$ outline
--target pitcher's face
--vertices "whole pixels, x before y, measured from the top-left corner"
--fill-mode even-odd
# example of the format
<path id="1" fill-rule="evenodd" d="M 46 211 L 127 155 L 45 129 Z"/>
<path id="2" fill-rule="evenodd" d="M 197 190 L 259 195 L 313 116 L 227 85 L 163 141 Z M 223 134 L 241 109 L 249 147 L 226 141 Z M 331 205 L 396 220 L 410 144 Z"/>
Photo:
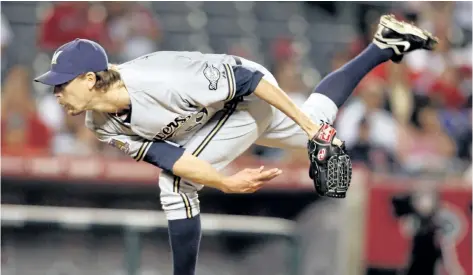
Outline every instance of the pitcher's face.
<path id="1" fill-rule="evenodd" d="M 56 97 L 59 104 L 65 109 L 68 114 L 73 116 L 78 115 L 85 111 L 88 103 L 89 103 L 93 95 L 93 87 L 95 83 L 95 75 L 92 73 L 88 73 L 84 76 L 77 77 L 71 81 L 54 87 L 54 93 Z M 89 74 L 93 74 L 92 78 Z"/>

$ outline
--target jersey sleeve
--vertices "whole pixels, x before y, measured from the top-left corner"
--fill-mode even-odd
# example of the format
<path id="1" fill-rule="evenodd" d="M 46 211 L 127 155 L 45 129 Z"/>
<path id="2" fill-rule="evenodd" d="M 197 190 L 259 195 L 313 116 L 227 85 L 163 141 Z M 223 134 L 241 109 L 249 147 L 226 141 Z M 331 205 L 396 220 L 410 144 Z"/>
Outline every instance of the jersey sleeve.
<path id="1" fill-rule="evenodd" d="M 147 153 L 153 142 L 144 139 L 138 136 L 130 135 L 126 135 L 122 134 L 112 135 L 103 134 L 99 132 L 95 132 L 96 137 L 102 142 L 116 148 L 132 158 L 137 161 L 141 161 Z"/>
<path id="2" fill-rule="evenodd" d="M 197 60 L 189 59 L 187 64 L 181 73 L 181 77 L 176 84 L 179 93 L 185 95 L 194 105 L 207 106 L 221 102 L 228 102 L 235 98 L 248 95 L 252 93 L 263 76 L 261 72 L 251 70 L 241 66 L 236 66 L 226 63 L 215 61 L 211 61 L 203 59 Z"/>
<path id="3" fill-rule="evenodd" d="M 171 172 L 175 162 L 181 157 L 184 152 L 184 148 L 175 145 L 165 141 L 148 141 L 138 136 L 120 135 L 104 135 L 96 132 L 96 135 L 99 140 L 107 144 L 120 150 L 137 161 L 144 161 L 149 163 L 166 171 Z"/>
<path id="4" fill-rule="evenodd" d="M 261 80 L 263 78 L 264 74 L 259 71 L 255 70 L 251 70 L 242 66 L 233 66 L 232 68 L 235 78 L 236 90 L 235 97 L 247 96 L 253 93 Z"/>

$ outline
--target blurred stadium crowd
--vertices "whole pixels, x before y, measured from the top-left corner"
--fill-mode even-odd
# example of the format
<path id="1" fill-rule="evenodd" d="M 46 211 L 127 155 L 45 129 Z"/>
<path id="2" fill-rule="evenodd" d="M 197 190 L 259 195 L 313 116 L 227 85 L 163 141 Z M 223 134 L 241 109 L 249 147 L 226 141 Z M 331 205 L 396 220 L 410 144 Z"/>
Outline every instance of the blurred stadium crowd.
<path id="1" fill-rule="evenodd" d="M 32 77 L 49 66 L 50 57 L 55 48 L 77 37 L 86 38 L 100 42 L 108 51 L 112 62 L 119 63 L 156 50 L 193 50 L 239 55 L 262 63 L 272 71 L 282 88 L 298 103 L 302 103 L 321 77 L 341 66 L 360 52 L 369 42 L 379 15 L 388 11 L 430 30 L 441 39 L 436 52 L 417 52 L 406 57 L 401 65 L 387 63 L 377 68 L 361 82 L 351 100 L 340 112 L 336 125 L 340 137 L 345 140 L 353 158 L 375 171 L 413 175 L 424 174 L 470 176 L 472 128 L 471 115 L 472 78 L 471 2 L 417 2 L 360 4 L 356 3 L 258 2 L 100 2 L 2 2 L 1 35 L 2 81 L 2 154 L 34 156 L 43 155 L 59 155 L 80 156 L 98 154 L 113 157 L 125 157 L 117 150 L 100 144 L 83 125 L 83 116 L 67 117 L 48 89 L 32 83 Z M 257 157 L 283 161 L 307 160 L 305 154 L 289 152 L 255 146 L 248 153 Z M 369 10 L 362 5 L 373 5 Z"/>

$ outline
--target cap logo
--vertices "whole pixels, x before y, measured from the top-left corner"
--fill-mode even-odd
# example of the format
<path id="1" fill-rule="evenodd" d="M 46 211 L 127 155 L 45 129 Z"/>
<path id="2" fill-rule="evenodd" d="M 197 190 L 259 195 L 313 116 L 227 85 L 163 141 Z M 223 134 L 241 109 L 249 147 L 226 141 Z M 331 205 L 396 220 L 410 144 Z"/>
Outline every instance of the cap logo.
<path id="1" fill-rule="evenodd" d="M 54 53 L 52 58 L 51 65 L 57 64 L 57 60 L 59 56 L 62 52 L 63 51 L 58 51 Z"/>

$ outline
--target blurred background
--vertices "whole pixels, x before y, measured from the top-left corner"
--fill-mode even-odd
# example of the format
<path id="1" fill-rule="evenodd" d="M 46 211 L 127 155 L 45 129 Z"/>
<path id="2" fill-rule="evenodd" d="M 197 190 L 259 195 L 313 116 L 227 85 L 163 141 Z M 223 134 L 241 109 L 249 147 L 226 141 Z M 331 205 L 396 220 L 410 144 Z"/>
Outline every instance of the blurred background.
<path id="1" fill-rule="evenodd" d="M 291 152 L 255 146 L 229 167 L 227 171 L 261 164 L 282 168 L 286 173 L 256 194 L 242 196 L 226 195 L 208 188 L 201 191 L 200 198 L 204 221 L 204 231 L 197 275 L 270 274 L 306 275 L 431 274 L 472 275 L 472 199 L 471 194 L 472 112 L 472 2 L 197 2 L 9 2 L 1 1 L 1 63 L 2 273 L 16 275 L 134 274 L 151 275 L 171 274 L 172 269 L 165 223 L 157 223 L 145 233 L 137 234 L 132 222 L 109 226 L 92 210 L 76 212 L 80 209 L 117 209 L 102 217 L 129 216 L 125 210 L 161 212 L 157 179 L 159 171 L 147 164 L 135 163 L 117 150 L 100 144 L 84 126 L 84 117 L 67 117 L 48 88 L 32 83 L 32 77 L 48 70 L 52 54 L 58 46 L 78 37 L 97 41 L 105 47 L 112 63 L 119 63 L 156 50 L 179 50 L 234 54 L 259 62 L 272 71 L 282 88 L 298 103 L 302 103 L 320 79 L 358 54 L 370 41 L 380 15 L 390 13 L 427 29 L 439 37 L 440 43 L 436 52 L 418 52 L 408 55 L 400 66 L 389 62 L 377 67 L 359 85 L 350 100 L 340 111 L 335 125 L 355 162 L 352 185 L 347 200 L 331 200 L 317 197 L 307 174 L 307 152 Z M 249 232 L 238 232 L 222 220 L 236 222 Z M 290 230 L 273 220 L 267 221 L 261 217 L 285 219 Z M 244 215 L 255 218 L 242 221 L 231 215 Z M 59 213 L 57 207 L 74 207 Z"/>

